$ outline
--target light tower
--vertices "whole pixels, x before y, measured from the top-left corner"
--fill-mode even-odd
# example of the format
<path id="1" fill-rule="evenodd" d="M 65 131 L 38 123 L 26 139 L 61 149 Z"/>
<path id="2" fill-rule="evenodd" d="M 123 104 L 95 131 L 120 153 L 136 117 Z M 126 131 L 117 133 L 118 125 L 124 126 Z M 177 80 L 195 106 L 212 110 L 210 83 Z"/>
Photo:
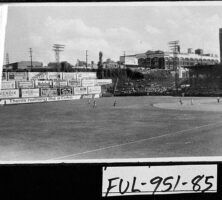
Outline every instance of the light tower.
<path id="1" fill-rule="evenodd" d="M 53 47 L 53 51 L 55 51 L 55 58 L 57 66 L 57 71 L 60 71 L 59 67 L 60 61 L 60 52 L 63 51 L 64 51 L 64 49 L 65 45 L 59 44 L 54 44 Z"/>
<path id="2" fill-rule="evenodd" d="M 177 40 L 175 41 L 171 41 L 168 43 L 169 47 L 173 54 L 173 70 L 175 73 L 175 84 L 177 94 L 178 92 L 178 82 L 179 76 L 177 58 L 177 54 L 178 54 L 180 50 L 179 47 L 180 47 L 179 45 L 179 41 Z"/>
<path id="3" fill-rule="evenodd" d="M 86 70 L 88 66 L 87 62 L 88 64 L 88 50 L 86 50 Z"/>
<path id="4" fill-rule="evenodd" d="M 60 61 L 60 52 L 63 51 L 64 51 L 64 49 L 65 45 L 58 44 L 54 44 L 53 47 L 54 52 L 55 50 L 55 59 L 58 64 Z"/>
<path id="5" fill-rule="evenodd" d="M 30 57 L 31 67 L 31 71 L 33 66 L 32 63 L 32 48 L 29 49 Z"/>

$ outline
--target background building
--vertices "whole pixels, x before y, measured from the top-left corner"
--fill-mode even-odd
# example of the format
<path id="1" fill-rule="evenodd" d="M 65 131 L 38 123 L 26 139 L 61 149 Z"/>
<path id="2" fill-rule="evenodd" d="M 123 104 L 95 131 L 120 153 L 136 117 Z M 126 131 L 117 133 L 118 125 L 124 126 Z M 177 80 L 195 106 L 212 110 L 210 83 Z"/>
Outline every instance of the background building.
<path id="1" fill-rule="evenodd" d="M 196 53 L 191 53 L 190 49 L 189 48 L 187 53 L 177 53 L 176 56 L 171 52 L 166 52 L 158 50 L 159 51 L 148 51 L 144 54 L 146 54 L 146 58 L 141 58 L 138 60 L 139 66 L 140 66 L 153 69 L 153 68 L 164 69 L 173 70 L 174 63 L 172 62 L 176 62 L 177 67 L 194 66 L 199 64 L 204 65 L 213 65 L 218 63 L 219 61 L 218 57 L 216 55 L 208 54 L 203 54 L 203 50 L 199 49 L 195 50 Z"/>
<path id="2" fill-rule="evenodd" d="M 104 70 L 106 68 L 112 69 L 115 68 L 119 68 L 119 63 L 114 61 L 110 59 L 108 59 L 104 62 L 103 61 L 103 66 Z"/>
<path id="3" fill-rule="evenodd" d="M 31 70 L 31 67 L 32 69 L 39 68 L 43 68 L 43 63 L 41 62 L 36 61 L 32 61 L 32 66 L 31 65 L 31 61 L 19 61 L 21 62 L 10 63 L 6 65 L 3 66 L 3 69 L 6 70 L 29 70 L 27 71 Z"/>
<path id="4" fill-rule="evenodd" d="M 219 63 L 219 59 L 218 59 L 217 55 L 207 54 L 203 54 L 203 50 L 201 49 L 196 49 L 194 54 L 191 48 L 188 49 L 187 53 L 181 53 L 180 51 L 180 47 L 178 46 L 176 55 L 172 52 L 167 52 L 159 50 L 153 51 L 150 50 L 145 53 L 132 55 L 120 56 L 120 61 L 123 62 L 125 57 L 125 62 L 126 66 L 135 67 L 139 67 L 153 69 L 160 69 L 171 70 L 173 71 L 176 65 L 179 71 L 179 78 L 183 78 L 187 77 L 188 73 L 188 69 L 184 67 L 190 66 L 201 65 L 214 65 Z M 138 62 L 135 61 L 137 60 Z"/>

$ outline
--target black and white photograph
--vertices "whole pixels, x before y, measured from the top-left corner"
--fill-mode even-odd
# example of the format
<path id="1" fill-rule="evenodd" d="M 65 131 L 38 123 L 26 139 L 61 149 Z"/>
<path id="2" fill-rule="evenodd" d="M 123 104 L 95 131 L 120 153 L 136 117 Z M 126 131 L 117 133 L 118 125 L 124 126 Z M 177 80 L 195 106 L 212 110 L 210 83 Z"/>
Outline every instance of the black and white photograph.
<path id="1" fill-rule="evenodd" d="M 52 3 L 16 3 L 0 5 L 1 47 L 0 64 L 0 163 L 49 163 L 114 162 L 173 161 L 222 161 L 222 3 L 206 1 L 198 2 L 169 2 L 118 2 Z M 193 193 L 197 192 L 216 193 L 218 188 L 217 165 L 205 165 L 158 166 L 149 168 L 144 166 L 110 167 L 102 166 L 103 177 L 101 198 L 139 194 L 143 195 L 150 194 Z M 149 177 L 149 181 L 145 182 L 145 176 Z"/>

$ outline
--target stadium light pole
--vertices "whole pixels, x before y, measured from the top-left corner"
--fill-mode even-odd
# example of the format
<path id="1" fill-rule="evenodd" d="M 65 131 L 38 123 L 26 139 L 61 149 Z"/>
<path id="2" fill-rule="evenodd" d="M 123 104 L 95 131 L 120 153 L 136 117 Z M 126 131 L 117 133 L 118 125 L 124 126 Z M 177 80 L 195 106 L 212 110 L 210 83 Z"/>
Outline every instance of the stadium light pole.
<path id="1" fill-rule="evenodd" d="M 88 50 L 86 50 L 86 70 L 88 66 Z"/>
<path id="2" fill-rule="evenodd" d="M 32 62 L 32 48 L 30 48 L 29 51 L 30 55 L 31 67 L 31 72 L 33 67 Z"/>
<path id="3" fill-rule="evenodd" d="M 58 44 L 54 44 L 53 47 L 53 51 L 55 51 L 55 58 L 57 65 L 57 67 L 59 67 L 60 59 L 60 52 L 63 51 L 64 51 L 64 49 L 65 45 Z"/>
<path id="4" fill-rule="evenodd" d="M 177 57 L 178 51 L 179 41 L 177 40 L 175 41 L 170 41 L 168 44 L 171 51 L 172 49 L 173 57 L 173 69 L 175 73 L 175 84 L 177 96 L 178 94 L 178 72 Z"/>

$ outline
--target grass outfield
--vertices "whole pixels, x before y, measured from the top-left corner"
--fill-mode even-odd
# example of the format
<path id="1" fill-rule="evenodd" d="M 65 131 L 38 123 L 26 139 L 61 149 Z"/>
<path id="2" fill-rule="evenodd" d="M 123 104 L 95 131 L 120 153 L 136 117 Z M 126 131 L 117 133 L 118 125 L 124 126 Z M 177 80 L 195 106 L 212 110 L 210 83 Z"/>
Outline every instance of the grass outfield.
<path id="1" fill-rule="evenodd" d="M 116 98 L 117 104 L 115 108 L 113 106 L 114 98 L 105 98 L 97 99 L 97 106 L 94 110 L 88 103 L 87 99 L 68 101 L 4 106 L 0 107 L 0 161 L 17 161 L 71 159 L 138 158 L 194 156 L 222 156 L 222 112 L 214 111 L 216 112 L 180 109 L 165 109 L 153 106 L 153 104 L 170 103 L 178 103 L 178 98 L 174 97 L 148 97 L 122 97 Z M 215 103 L 217 98 L 194 98 L 194 102 L 210 102 L 216 106 L 222 107 Z"/>

